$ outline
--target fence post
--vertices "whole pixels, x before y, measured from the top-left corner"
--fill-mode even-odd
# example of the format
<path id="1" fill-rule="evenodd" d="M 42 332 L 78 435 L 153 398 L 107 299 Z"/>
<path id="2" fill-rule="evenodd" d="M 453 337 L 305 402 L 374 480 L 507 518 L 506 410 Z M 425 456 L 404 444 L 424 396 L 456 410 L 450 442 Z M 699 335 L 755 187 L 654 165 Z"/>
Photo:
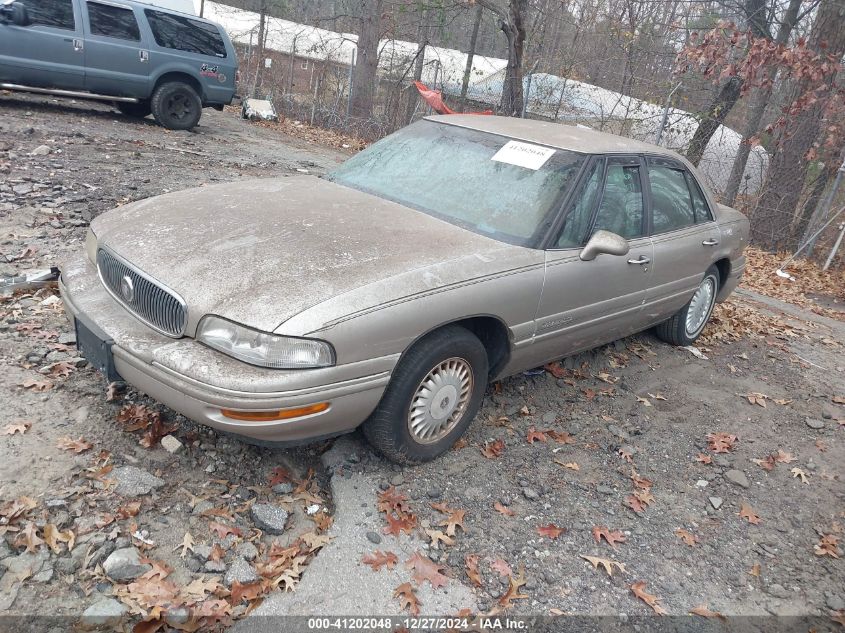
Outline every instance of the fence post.
<path id="1" fill-rule="evenodd" d="M 845 221 L 839 225 L 840 232 L 823 267 L 823 271 L 827 271 L 833 260 L 840 246 L 845 235 Z"/>
<path id="2" fill-rule="evenodd" d="M 805 240 L 810 233 L 811 234 L 816 225 L 824 221 L 829 213 L 836 195 L 845 173 L 845 157 L 843 157 L 843 161 L 838 170 L 833 185 L 816 211 L 813 215 L 803 237 Z M 815 238 L 809 242 L 807 253 L 807 257 L 811 257 L 815 244 Z"/>
<path id="3" fill-rule="evenodd" d="M 656 136 L 655 145 L 660 145 L 665 128 L 668 120 L 668 116 L 672 97 L 677 90 L 681 85 L 680 81 L 670 92 L 667 96 L 664 106 L 661 121 Z"/>
<path id="4" fill-rule="evenodd" d="M 351 59 L 349 70 L 349 93 L 347 103 L 347 110 L 346 114 L 347 120 L 351 113 L 352 94 L 353 90 L 354 73 L 354 69 L 356 62 L 356 56 L 357 48 L 352 50 Z"/>

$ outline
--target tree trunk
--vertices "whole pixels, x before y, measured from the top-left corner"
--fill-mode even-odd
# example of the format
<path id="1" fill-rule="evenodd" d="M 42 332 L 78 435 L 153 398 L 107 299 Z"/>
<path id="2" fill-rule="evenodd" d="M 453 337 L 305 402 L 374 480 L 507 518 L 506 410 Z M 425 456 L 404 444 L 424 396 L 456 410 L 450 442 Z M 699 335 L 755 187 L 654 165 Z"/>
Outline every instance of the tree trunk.
<path id="1" fill-rule="evenodd" d="M 508 57 L 503 86 L 500 108 L 500 114 L 507 116 L 518 117 L 522 115 L 524 98 L 523 91 L 523 61 L 525 37 L 526 37 L 524 21 L 527 13 L 528 5 L 528 0 L 510 0 L 507 15 L 507 19 L 502 21 L 501 28 L 507 38 L 508 46 Z"/>
<path id="2" fill-rule="evenodd" d="M 264 62 L 264 58 L 266 22 L 267 4 L 266 0 L 262 0 L 260 4 L 259 13 L 259 26 L 256 55 L 257 61 L 256 70 L 253 85 L 253 97 L 258 97 L 260 88 L 261 78 Z"/>
<path id="3" fill-rule="evenodd" d="M 469 50 L 467 56 L 467 61 L 464 72 L 460 97 L 461 101 L 461 110 L 465 108 L 466 104 L 468 88 L 477 44 L 478 34 L 482 17 L 483 7 L 479 4 L 476 9 L 469 45 Z"/>
<path id="4" fill-rule="evenodd" d="M 417 34 L 418 42 L 418 47 L 414 64 L 414 79 L 420 82 L 424 70 L 425 52 L 427 46 L 430 28 L 427 23 L 428 21 L 429 13 L 427 9 L 423 14 L 422 18 L 423 22 L 420 23 Z M 411 83 L 408 88 L 408 99 L 405 119 L 407 124 L 411 124 L 419 97 L 418 92 Z"/>
<path id="5" fill-rule="evenodd" d="M 378 48 L 383 0 L 360 0 L 360 27 L 358 36 L 356 65 L 353 70 L 352 92 L 350 98 L 350 112 L 354 117 L 369 118 L 373 115 L 378 62 Z"/>
<path id="6" fill-rule="evenodd" d="M 781 134 L 780 145 L 771 160 L 763 190 L 752 215 L 751 237 L 754 242 L 767 249 L 774 250 L 795 246 L 794 219 L 805 183 L 809 162 L 805 156 L 819 136 L 824 124 L 823 113 L 827 99 L 821 99 L 813 105 L 790 119 L 785 132 Z M 839 60 L 845 51 L 845 13 L 837 0 L 821 0 L 808 40 L 809 47 L 816 51 L 824 50 Z M 789 105 L 809 88 L 809 79 L 795 84 L 785 103 Z"/>
<path id="7" fill-rule="evenodd" d="M 694 165 L 698 165 L 710 140 L 736 103 L 739 100 L 743 81 L 739 76 L 733 76 L 722 87 L 703 115 L 703 119 L 699 125 L 690 143 L 686 153 L 687 157 Z"/>

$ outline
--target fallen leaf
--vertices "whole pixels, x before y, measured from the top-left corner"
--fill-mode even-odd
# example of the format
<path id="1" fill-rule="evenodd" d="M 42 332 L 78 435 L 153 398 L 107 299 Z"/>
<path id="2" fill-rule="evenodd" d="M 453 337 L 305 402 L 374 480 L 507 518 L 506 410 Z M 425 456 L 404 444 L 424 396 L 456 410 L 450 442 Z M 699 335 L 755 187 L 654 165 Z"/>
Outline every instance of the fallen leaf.
<path id="1" fill-rule="evenodd" d="M 557 539 L 559 536 L 566 532 L 566 529 L 558 527 L 553 524 L 549 524 L 544 526 L 537 526 L 537 532 L 540 536 L 544 536 L 549 538 L 553 540 Z"/>
<path id="2" fill-rule="evenodd" d="M 505 446 L 504 441 L 500 439 L 490 442 L 485 442 L 484 446 L 480 449 L 483 456 L 488 459 L 493 459 L 499 457 L 503 453 Z"/>
<path id="3" fill-rule="evenodd" d="M 419 614 L 421 605 L 411 584 L 407 582 L 395 588 L 393 596 L 399 600 L 400 605 L 400 609 L 407 609 L 411 614 L 415 616 Z"/>
<path id="4" fill-rule="evenodd" d="M 845 396 L 832 396 L 831 399 L 833 403 L 840 404 L 845 404 Z"/>
<path id="5" fill-rule="evenodd" d="M 638 474 L 636 470 L 632 466 L 630 477 L 633 483 L 636 488 L 644 490 L 648 490 L 652 487 L 653 483 L 652 481 Z"/>
<path id="6" fill-rule="evenodd" d="M 262 595 L 270 588 L 268 582 L 257 581 L 252 583 L 242 584 L 238 581 L 233 581 L 231 588 L 230 602 L 234 607 L 240 604 L 245 600 L 248 602 L 252 602 Z"/>
<path id="7" fill-rule="evenodd" d="M 497 501 L 494 504 L 494 509 L 498 512 L 506 516 L 511 517 L 515 515 L 515 512 Z"/>
<path id="8" fill-rule="evenodd" d="M 622 531 L 618 530 L 611 531 L 606 526 L 594 526 L 592 529 L 592 534 L 596 543 L 600 543 L 602 537 L 612 548 L 616 549 L 616 543 L 622 543 L 627 540 Z"/>
<path id="9" fill-rule="evenodd" d="M 695 460 L 696 461 L 700 463 L 707 464 L 711 464 L 713 459 L 709 456 L 702 453 L 699 453 Z"/>
<path id="10" fill-rule="evenodd" d="M 194 552 L 194 540 L 191 534 L 186 531 L 181 544 L 177 545 L 173 550 L 174 551 L 177 549 L 182 548 L 181 552 L 180 557 L 184 559 L 189 551 Z"/>
<path id="11" fill-rule="evenodd" d="M 242 537 L 242 531 L 238 528 L 234 526 L 230 526 L 217 522 L 211 522 L 209 525 L 209 529 L 216 534 L 218 538 L 225 539 L 230 534 L 238 537 Z"/>
<path id="12" fill-rule="evenodd" d="M 515 578 L 512 574 L 509 579 L 509 584 L 508 589 L 499 598 L 497 603 L 505 609 L 512 607 L 512 601 L 520 599 L 527 599 L 528 596 L 519 592 L 521 588 L 527 583 L 524 573 L 524 567 L 520 566 L 519 573 Z"/>
<path id="13" fill-rule="evenodd" d="M 689 613 L 693 615 L 697 615 L 706 618 L 711 619 L 716 618 L 722 620 L 726 619 L 724 615 L 720 613 L 709 610 L 706 605 L 699 605 L 690 610 Z"/>
<path id="14" fill-rule="evenodd" d="M 749 403 L 753 405 L 755 404 L 764 408 L 766 408 L 766 399 L 768 399 L 767 395 L 760 393 L 753 392 L 748 394 L 739 394 L 746 398 Z"/>
<path id="15" fill-rule="evenodd" d="M 34 522 L 29 522 L 25 527 L 18 535 L 15 542 L 18 546 L 23 545 L 26 547 L 26 551 L 34 554 L 44 542 L 37 534 L 37 528 Z"/>
<path id="16" fill-rule="evenodd" d="M 600 566 L 603 567 L 610 577 L 612 575 L 614 566 L 622 573 L 626 572 L 624 564 L 610 559 L 608 559 L 580 554 L 579 556 L 592 564 L 595 570 Z"/>
<path id="17" fill-rule="evenodd" d="M 272 487 L 282 483 L 291 482 L 291 476 L 289 470 L 281 466 L 277 466 L 272 469 L 270 473 L 268 486 Z"/>
<path id="18" fill-rule="evenodd" d="M 727 433 L 719 432 L 717 433 L 709 433 L 706 437 L 709 443 L 709 448 L 716 453 L 727 453 L 732 449 L 738 440 L 737 436 Z"/>
<path id="19" fill-rule="evenodd" d="M 565 444 L 574 444 L 576 440 L 574 437 L 567 432 L 560 432 L 551 429 L 544 431 L 545 436 L 546 435 L 558 443 Z"/>
<path id="20" fill-rule="evenodd" d="M 756 464 L 762 468 L 767 471 L 773 470 L 776 464 L 775 459 L 773 455 L 770 455 L 763 459 L 751 459 L 750 461 Z"/>
<path id="21" fill-rule="evenodd" d="M 72 550 L 75 542 L 75 535 L 71 530 L 63 531 L 59 530 L 54 524 L 47 524 L 43 529 L 43 536 L 44 540 L 50 548 L 55 554 L 61 553 L 62 549 L 59 544 L 66 543 L 68 552 Z"/>
<path id="22" fill-rule="evenodd" d="M 526 441 L 530 444 L 532 444 L 536 441 L 546 443 L 547 439 L 546 435 L 542 432 L 536 431 L 535 427 L 531 426 L 528 430 Z"/>
<path id="23" fill-rule="evenodd" d="M 699 542 L 699 538 L 690 532 L 682 528 L 675 529 L 675 533 L 687 546 L 693 547 Z"/>
<path id="24" fill-rule="evenodd" d="M 636 597 L 643 601 L 652 608 L 655 613 L 659 615 L 664 615 L 667 613 L 663 607 L 657 604 L 659 600 L 655 595 L 648 594 L 645 590 L 646 584 L 644 581 L 638 581 L 629 586 Z"/>
<path id="25" fill-rule="evenodd" d="M 618 454 L 625 459 L 626 462 L 631 463 L 633 462 L 633 452 L 627 448 L 623 447 L 618 450 Z"/>
<path id="26" fill-rule="evenodd" d="M 807 484 L 809 483 L 808 477 L 804 471 L 797 467 L 795 467 L 790 470 L 794 478 L 800 478 L 802 483 Z"/>
<path id="27" fill-rule="evenodd" d="M 67 377 L 75 370 L 75 366 L 69 362 L 65 361 L 60 361 L 50 365 L 45 368 L 47 374 L 52 377 Z"/>
<path id="28" fill-rule="evenodd" d="M 19 384 L 25 389 L 30 389 L 39 392 L 43 392 L 51 389 L 53 385 L 50 381 L 46 380 L 40 380 L 28 379 Z"/>
<path id="29" fill-rule="evenodd" d="M 391 486 L 378 494 L 378 498 L 377 509 L 382 512 L 386 513 L 395 512 L 400 515 L 410 512 L 410 507 L 407 502 L 407 497 L 403 494 L 397 491 L 394 486 Z"/>
<path id="30" fill-rule="evenodd" d="M 479 556 L 476 554 L 467 554 L 465 558 L 466 576 L 478 587 L 482 587 L 483 584 L 478 567 L 479 561 Z"/>
<path id="31" fill-rule="evenodd" d="M 652 405 L 650 401 L 646 398 L 640 397 L 641 396 L 636 396 L 636 398 L 637 402 L 641 403 L 645 406 L 647 407 L 651 407 Z"/>
<path id="32" fill-rule="evenodd" d="M 491 569 L 497 572 L 501 577 L 512 576 L 512 570 L 510 566 L 502 559 L 501 558 L 494 560 L 491 564 Z"/>
<path id="33" fill-rule="evenodd" d="M 845 610 L 839 610 L 837 611 L 831 611 L 831 620 L 835 622 L 841 626 L 845 627 Z"/>
<path id="34" fill-rule="evenodd" d="M 565 462 L 561 460 L 555 459 L 554 462 L 559 465 L 571 470 L 576 471 L 580 471 L 580 466 L 575 462 Z"/>
<path id="35" fill-rule="evenodd" d="M 760 517 L 744 502 L 741 502 L 741 506 L 740 511 L 737 515 L 741 518 L 745 518 L 751 524 L 758 525 L 761 521 Z"/>
<path id="36" fill-rule="evenodd" d="M 446 534 L 451 537 L 455 536 L 457 527 L 464 531 L 463 519 L 464 520 L 466 511 L 461 509 L 456 509 L 450 508 L 441 503 L 431 503 L 431 507 L 440 512 L 449 515 L 442 521 L 436 525 L 446 528 Z"/>
<path id="37" fill-rule="evenodd" d="M 655 394 L 649 393 L 647 395 L 656 400 L 665 401 L 668 399 L 658 392 L 658 393 Z"/>
<path id="38" fill-rule="evenodd" d="M 642 513 L 654 500 L 653 495 L 647 490 L 643 490 L 641 491 L 636 491 L 624 499 L 624 504 L 638 514 Z"/>
<path id="39" fill-rule="evenodd" d="M 415 515 L 408 513 L 403 514 L 400 516 L 391 513 L 384 516 L 389 525 L 382 530 L 384 534 L 397 536 L 402 533 L 410 534 L 417 525 L 417 520 Z"/>
<path id="40" fill-rule="evenodd" d="M 430 583 L 433 589 L 446 586 L 448 582 L 448 578 L 441 573 L 443 566 L 437 564 L 427 557 L 415 552 L 413 556 L 406 562 L 406 567 L 413 570 L 412 576 L 416 583 L 421 586 L 426 580 Z"/>
<path id="41" fill-rule="evenodd" d="M 6 425 L 2 433 L 2 435 L 13 435 L 17 433 L 23 434 L 31 428 L 31 422 L 20 422 Z"/>
<path id="42" fill-rule="evenodd" d="M 445 534 L 441 530 L 425 529 L 425 533 L 428 535 L 431 540 L 431 545 L 434 546 L 438 543 L 442 543 L 445 545 L 450 546 L 455 544 L 455 540 Z"/>
<path id="43" fill-rule="evenodd" d="M 759 577 L 761 574 L 761 566 L 759 563 L 755 563 L 752 567 L 748 574 L 754 577 Z"/>
<path id="44" fill-rule="evenodd" d="M 838 545 L 840 538 L 831 534 L 825 534 L 820 537 L 819 543 L 814 546 L 814 553 L 818 556 L 828 556 L 839 559 L 840 555 Z"/>
<path id="45" fill-rule="evenodd" d="M 379 550 L 375 550 L 372 554 L 364 556 L 362 560 L 363 563 L 370 566 L 375 571 L 379 571 L 382 567 L 386 567 L 388 569 L 393 569 L 398 562 L 397 556 L 392 552 L 383 552 Z"/>
<path id="46" fill-rule="evenodd" d="M 63 437 L 58 440 L 57 445 L 59 449 L 71 451 L 77 454 L 84 452 L 92 448 L 94 444 L 92 444 L 81 437 L 76 440 L 74 440 L 69 437 Z"/>

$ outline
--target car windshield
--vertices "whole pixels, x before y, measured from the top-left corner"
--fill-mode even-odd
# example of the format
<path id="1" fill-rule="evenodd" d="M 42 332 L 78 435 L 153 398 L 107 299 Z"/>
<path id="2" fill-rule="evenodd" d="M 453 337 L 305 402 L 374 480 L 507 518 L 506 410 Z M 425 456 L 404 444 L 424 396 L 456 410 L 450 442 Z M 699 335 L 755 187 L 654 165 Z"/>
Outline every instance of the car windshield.
<path id="1" fill-rule="evenodd" d="M 572 152 L 509 139 L 498 135 L 431 121 L 420 121 L 389 136 L 356 155 L 326 177 L 330 180 L 405 205 L 477 233 L 516 245 L 532 246 L 547 228 L 562 197 L 573 184 L 586 156 Z"/>

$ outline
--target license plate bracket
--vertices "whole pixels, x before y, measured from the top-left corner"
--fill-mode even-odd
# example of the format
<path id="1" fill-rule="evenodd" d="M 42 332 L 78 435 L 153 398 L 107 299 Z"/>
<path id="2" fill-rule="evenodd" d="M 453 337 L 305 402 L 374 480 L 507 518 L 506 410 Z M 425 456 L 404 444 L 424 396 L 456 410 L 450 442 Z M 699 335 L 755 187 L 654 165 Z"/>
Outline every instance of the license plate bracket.
<path id="1" fill-rule="evenodd" d="M 94 323 L 82 316 L 76 316 L 74 320 L 77 348 L 85 359 L 105 376 L 110 383 L 123 380 L 115 368 L 112 348 L 114 341 Z"/>

